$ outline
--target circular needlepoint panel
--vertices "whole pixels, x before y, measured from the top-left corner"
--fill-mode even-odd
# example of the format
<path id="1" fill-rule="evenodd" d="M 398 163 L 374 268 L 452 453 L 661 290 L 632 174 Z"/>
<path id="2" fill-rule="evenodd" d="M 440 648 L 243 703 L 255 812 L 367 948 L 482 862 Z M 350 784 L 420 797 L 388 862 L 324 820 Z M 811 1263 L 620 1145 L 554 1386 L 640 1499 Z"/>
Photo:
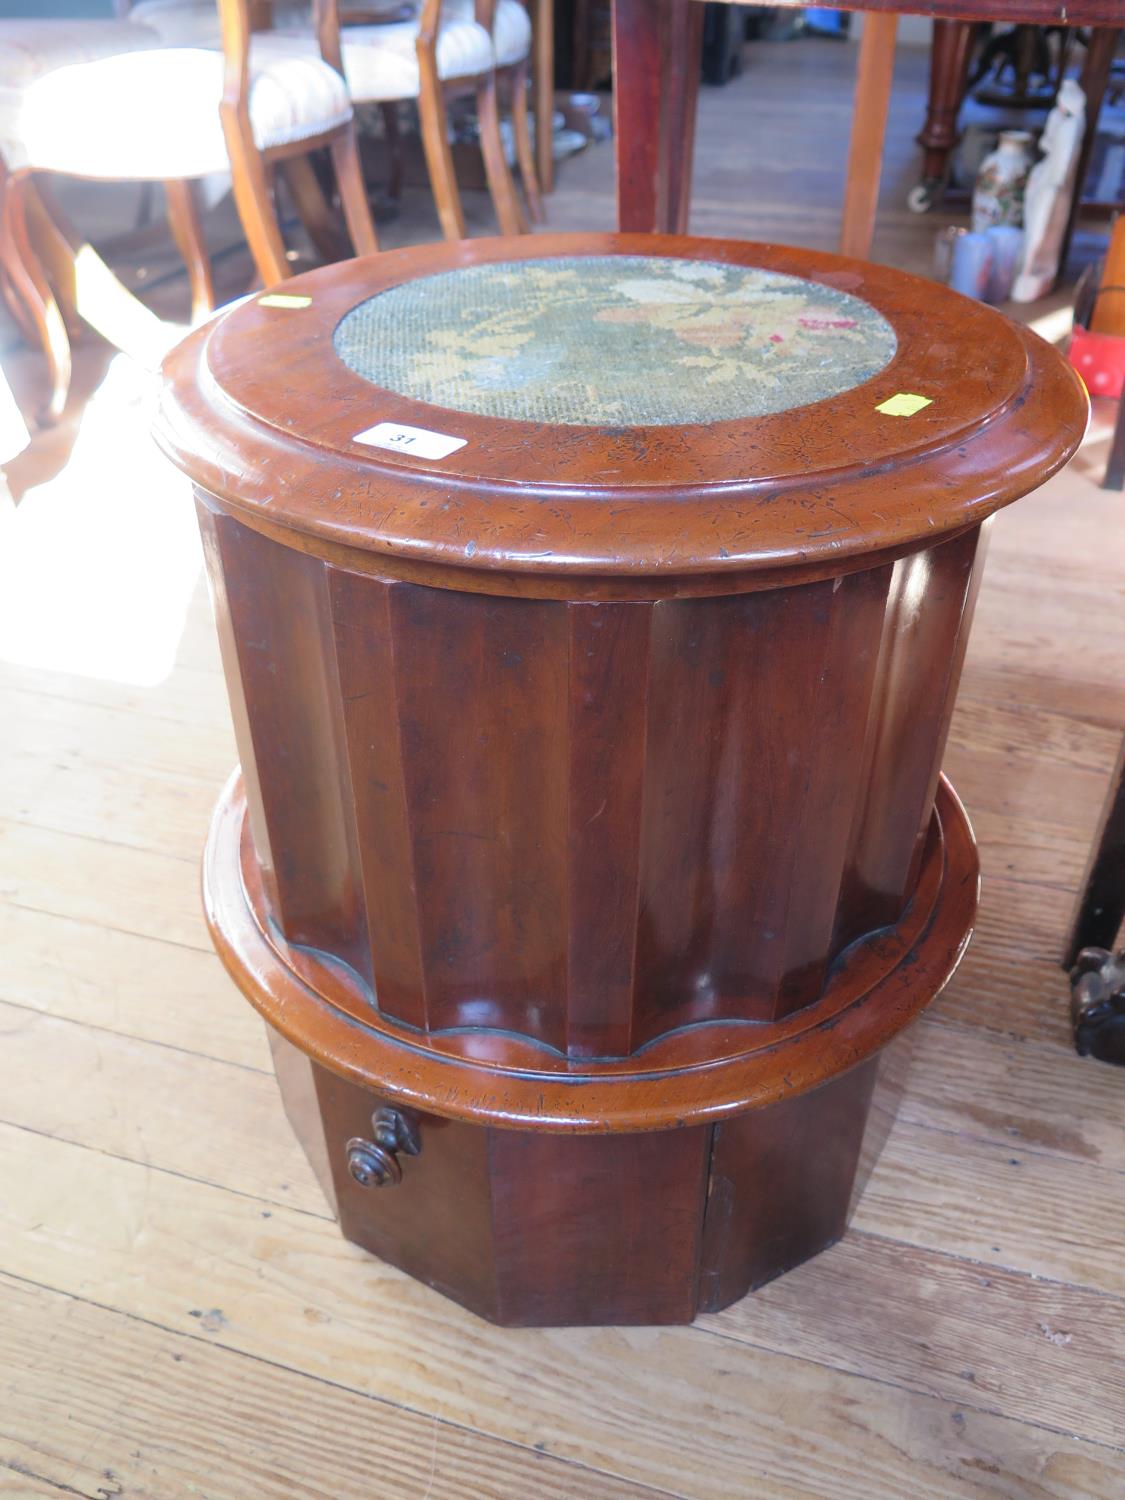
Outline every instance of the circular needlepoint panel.
<path id="1" fill-rule="evenodd" d="M 869 380 L 890 362 L 898 344 L 891 324 L 868 303 L 833 287 L 767 269 L 672 257 L 617 255 L 536 259 L 482 264 L 401 284 L 362 302 L 342 319 L 333 337 L 337 354 L 352 371 L 386 390 L 433 405 L 495 418 L 563 425 L 667 426 L 761 417 L 826 400 Z"/>

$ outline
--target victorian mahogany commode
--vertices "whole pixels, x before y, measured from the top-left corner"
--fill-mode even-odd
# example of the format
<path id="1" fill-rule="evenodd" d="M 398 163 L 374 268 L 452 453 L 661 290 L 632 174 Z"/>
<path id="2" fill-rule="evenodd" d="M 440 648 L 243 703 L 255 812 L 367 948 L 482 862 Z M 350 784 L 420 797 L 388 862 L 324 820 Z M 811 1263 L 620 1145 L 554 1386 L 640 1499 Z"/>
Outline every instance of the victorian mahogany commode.
<path id="1" fill-rule="evenodd" d="M 978 864 L 970 826 L 939 768 L 968 630 L 987 517 L 1055 472 L 1080 442 L 1088 406 L 1075 376 L 1050 347 L 992 311 L 897 272 L 801 250 L 699 239 L 585 234 L 433 246 L 332 266 L 253 299 L 188 338 L 169 359 L 159 441 L 195 483 L 242 765 L 220 800 L 204 859 L 204 904 L 223 963 L 268 1023 L 285 1107 L 348 1237 L 489 1318 L 510 1324 L 677 1323 L 730 1302 L 833 1242 L 846 1225 L 880 1054 L 938 993 L 963 953 L 975 915 Z"/>

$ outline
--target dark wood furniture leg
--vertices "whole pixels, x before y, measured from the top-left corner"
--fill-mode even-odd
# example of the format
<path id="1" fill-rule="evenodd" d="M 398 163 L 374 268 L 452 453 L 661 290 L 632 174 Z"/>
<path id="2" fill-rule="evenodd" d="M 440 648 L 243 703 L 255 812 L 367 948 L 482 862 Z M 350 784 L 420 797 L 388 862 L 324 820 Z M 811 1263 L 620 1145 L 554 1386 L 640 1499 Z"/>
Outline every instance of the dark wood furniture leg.
<path id="1" fill-rule="evenodd" d="M 910 196 L 910 207 L 923 212 L 937 201 L 948 179 L 950 157 L 958 138 L 957 121 L 965 90 L 974 29 L 973 22 L 934 19 L 930 65 L 928 103 L 925 122 L 916 140 L 923 149 L 922 180 Z"/>
<path id="2" fill-rule="evenodd" d="M 1079 1055 L 1125 1067 L 1125 952 L 1112 953 L 1098 946 L 1079 951 L 1071 976 L 1071 1017 L 1075 1047 Z"/>
<path id="3" fill-rule="evenodd" d="M 1060 272 L 1065 269 L 1081 205 L 1083 188 L 1088 172 L 1101 109 L 1110 78 L 1117 42 L 1118 28 L 1095 28 L 1091 33 L 1085 60 L 1079 81 L 1086 95 L 1086 111 L 1085 130 L 1078 161 L 1073 198 L 1071 204 L 1059 263 Z"/>
<path id="4" fill-rule="evenodd" d="M 842 254 L 862 259 L 869 259 L 873 239 L 887 119 L 892 85 L 898 18 L 895 14 L 870 13 L 865 16 L 857 64 L 856 86 L 843 209 L 840 248 Z"/>
<path id="5" fill-rule="evenodd" d="M 326 197 L 309 156 L 303 155 L 287 159 L 281 164 L 283 177 L 305 230 L 318 256 L 325 261 L 347 258 L 349 250 L 340 222 Z"/>
<path id="6" fill-rule="evenodd" d="M 223 105 L 221 114 L 231 169 L 233 192 L 241 223 L 259 275 L 266 287 L 284 280 L 292 274 L 284 242 L 277 221 L 267 168 L 251 137 L 248 113 L 240 122 L 233 108 L 229 110 Z"/>
<path id="7" fill-rule="evenodd" d="M 1125 913 L 1125 742 L 1123 738 L 1076 906 L 1062 964 L 1070 970 L 1072 1026 L 1077 1053 L 1125 1066 L 1125 953 L 1112 951 Z M 1125 399 L 1122 400 L 1104 487 L 1125 488 Z"/>
<path id="8" fill-rule="evenodd" d="M 696 0 L 613 0 L 614 99 L 619 227 L 622 231 L 680 233 L 686 232 L 690 201 L 696 106 L 701 68 L 703 8 Z"/>
<path id="9" fill-rule="evenodd" d="M 377 253 L 379 247 L 363 177 L 357 138 L 353 124 L 346 132 L 335 137 L 330 145 L 329 150 L 336 176 L 345 221 L 355 255 L 363 256 Z"/>
<path id="10" fill-rule="evenodd" d="M 1125 395 L 1119 405 L 1107 468 L 1103 480 L 1102 487 L 1106 489 L 1120 490 L 1125 489 Z"/>
<path id="11" fill-rule="evenodd" d="M 531 137 L 529 117 L 529 61 L 525 59 L 509 70 L 511 97 L 511 120 L 521 181 L 530 219 L 536 223 L 544 221 L 544 213 L 537 172 L 536 157 Z"/>
<path id="12" fill-rule="evenodd" d="M 1107 949 L 1113 946 L 1125 912 L 1125 740 L 1123 740 L 1084 877 L 1063 959 L 1063 966 L 1069 968 L 1074 964 L 1080 951 L 1089 947 Z"/>
<path id="13" fill-rule="evenodd" d="M 383 122 L 388 154 L 388 172 L 387 199 L 396 206 L 401 203 L 405 174 L 405 167 L 399 107 L 396 102 L 388 102 L 378 105 Z"/>
<path id="14" fill-rule="evenodd" d="M 476 94 L 478 131 L 486 178 L 497 218 L 500 233 L 509 236 L 525 233 L 528 227 L 507 162 L 501 133 L 496 75 L 492 73 L 479 79 Z"/>

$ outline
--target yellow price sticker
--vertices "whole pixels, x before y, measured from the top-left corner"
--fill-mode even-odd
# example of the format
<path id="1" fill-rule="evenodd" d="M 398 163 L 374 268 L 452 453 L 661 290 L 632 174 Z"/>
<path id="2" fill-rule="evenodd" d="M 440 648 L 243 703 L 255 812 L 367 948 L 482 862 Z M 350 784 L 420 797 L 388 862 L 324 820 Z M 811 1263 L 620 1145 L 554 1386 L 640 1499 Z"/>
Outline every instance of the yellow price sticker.
<path id="1" fill-rule="evenodd" d="M 263 296 L 259 299 L 259 306 L 275 308 L 305 308 L 312 304 L 312 296 L 294 294 L 274 293 Z"/>
<path id="2" fill-rule="evenodd" d="M 876 406 L 877 411 L 887 415 L 900 416 L 911 416 L 932 403 L 932 399 L 918 394 L 898 393 Z"/>

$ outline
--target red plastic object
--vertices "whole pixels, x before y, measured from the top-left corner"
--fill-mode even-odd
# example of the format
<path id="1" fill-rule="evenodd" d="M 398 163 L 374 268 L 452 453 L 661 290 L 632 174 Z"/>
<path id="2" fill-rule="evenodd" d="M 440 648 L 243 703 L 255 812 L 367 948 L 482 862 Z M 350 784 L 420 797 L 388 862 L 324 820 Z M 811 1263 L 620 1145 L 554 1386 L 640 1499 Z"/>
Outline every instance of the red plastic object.
<path id="1" fill-rule="evenodd" d="M 1075 323 L 1068 351 L 1069 361 L 1081 377 L 1091 396 L 1120 398 L 1125 387 L 1125 337 L 1093 332 Z"/>

